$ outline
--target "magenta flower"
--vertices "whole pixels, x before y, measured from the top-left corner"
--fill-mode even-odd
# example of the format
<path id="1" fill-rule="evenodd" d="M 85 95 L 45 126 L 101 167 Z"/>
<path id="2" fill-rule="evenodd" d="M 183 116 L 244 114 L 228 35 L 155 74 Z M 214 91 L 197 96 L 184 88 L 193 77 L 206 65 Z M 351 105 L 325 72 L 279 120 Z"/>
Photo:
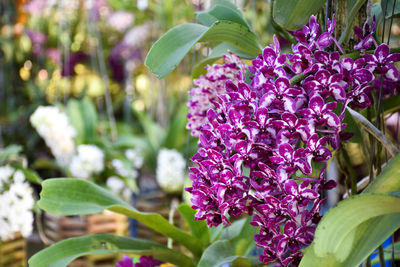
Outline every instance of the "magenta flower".
<path id="1" fill-rule="evenodd" d="M 303 25 L 302 29 L 300 30 L 294 30 L 293 34 L 298 42 L 305 45 L 310 49 L 312 50 L 316 47 L 315 46 L 316 41 L 320 34 L 320 26 L 317 21 L 315 17 L 315 16 L 312 15 L 309 20 L 309 22 L 307 25 Z"/>
<path id="2" fill-rule="evenodd" d="M 362 29 L 360 27 L 356 26 L 354 28 L 354 34 L 358 39 L 359 37 L 359 41 L 354 47 L 355 50 L 365 50 L 369 49 L 372 45 L 378 46 L 373 36 L 373 32 L 375 31 L 376 25 L 376 19 L 374 15 L 371 25 L 366 22 L 365 23 Z"/>
<path id="3" fill-rule="evenodd" d="M 327 147 L 323 146 L 328 140 L 329 139 L 328 135 L 321 138 L 319 138 L 318 134 L 314 133 L 308 140 L 307 142 L 307 146 L 306 150 L 312 155 L 314 161 L 317 162 L 325 161 L 329 160 L 332 156 L 331 152 Z"/>
<path id="4" fill-rule="evenodd" d="M 154 267 L 158 266 L 164 262 L 156 260 L 151 256 L 141 256 L 138 263 L 135 263 L 135 267 Z"/>
<path id="5" fill-rule="evenodd" d="M 290 86 L 290 82 L 288 78 L 283 77 L 279 77 L 273 84 L 264 84 L 264 88 L 266 92 L 261 98 L 258 106 L 267 108 L 272 105 L 278 109 L 288 111 L 292 113 L 296 111 L 296 105 L 295 96 L 300 93 L 300 90 L 294 87 Z"/>
<path id="6" fill-rule="evenodd" d="M 118 261 L 116 265 L 116 267 L 133 267 L 133 259 L 126 255 L 124 255 L 122 260 Z"/>
<path id="7" fill-rule="evenodd" d="M 400 53 L 390 54 L 390 50 L 389 46 L 385 44 L 380 44 L 376 49 L 373 55 L 371 54 L 367 54 L 363 56 L 367 64 L 365 68 L 375 74 L 382 75 L 387 79 L 393 81 L 397 81 L 399 78 L 399 71 L 392 63 L 396 62 L 400 60 Z"/>
<path id="8" fill-rule="evenodd" d="M 335 22 L 334 16 L 333 15 L 332 20 L 328 19 L 327 22 L 327 32 L 322 33 L 319 37 L 317 41 L 317 46 L 321 49 L 329 47 L 333 42 L 335 43 L 343 55 L 344 53 L 344 52 L 338 43 L 336 39 L 332 36 L 334 32 Z"/>
<path id="9" fill-rule="evenodd" d="M 187 189 L 192 195 L 192 207 L 197 210 L 195 219 L 205 220 L 209 227 L 230 224 L 229 218 L 247 214 L 252 216 L 251 225 L 259 227 L 260 231 L 254 237 L 257 246 L 264 248 L 260 260 L 265 263 L 275 262 L 283 266 L 298 265 L 303 254 L 300 250 L 312 242 L 316 226 L 321 219 L 320 210 L 324 199 L 320 197 L 323 190 L 330 190 L 336 186 L 335 181 L 326 181 L 324 174 L 326 163 L 332 156 L 332 151 L 340 147 L 341 142 L 351 137 L 351 133 L 344 132 L 347 124 L 343 122 L 347 104 L 360 109 L 372 104 L 371 91 L 380 79 L 372 74 L 383 74 L 384 90 L 396 90 L 398 72 L 392 63 L 400 59 L 397 54 L 390 55 L 388 46 L 380 45 L 373 55 L 368 55 L 356 60 L 349 58 L 340 59 L 340 52 L 329 52 L 320 50 L 335 45 L 342 50 L 333 36 L 335 20 L 329 21 L 327 32 L 321 32 L 320 26 L 312 15 L 308 24 L 293 33 L 299 43 L 293 46 L 291 54 L 281 54 L 279 43 L 275 37 L 275 44 L 266 47 L 249 68 L 252 75 L 250 85 L 244 81 L 244 64 L 216 65 L 208 68 L 208 74 L 195 81 L 199 87 L 192 90 L 194 98 L 189 102 L 190 111 L 188 128 L 192 129 L 192 134 L 199 137 L 199 150 L 191 159 L 197 166 L 189 170 L 193 186 Z M 295 85 L 290 85 L 290 79 L 297 74 L 306 74 L 306 78 Z M 323 163 L 321 170 L 313 169 L 317 162 Z M 225 72 L 235 73 L 228 78 Z"/>

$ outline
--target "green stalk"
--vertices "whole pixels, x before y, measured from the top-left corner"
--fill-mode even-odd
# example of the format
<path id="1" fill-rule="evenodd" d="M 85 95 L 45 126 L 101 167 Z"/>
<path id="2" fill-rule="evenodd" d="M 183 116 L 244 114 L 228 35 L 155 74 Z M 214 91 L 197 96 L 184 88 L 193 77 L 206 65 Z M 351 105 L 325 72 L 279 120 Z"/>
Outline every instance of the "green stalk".
<path id="1" fill-rule="evenodd" d="M 351 163 L 351 161 L 346 149 L 343 148 L 342 151 L 344 159 L 344 162 L 345 164 L 350 177 L 351 185 L 351 195 L 353 196 L 357 194 L 357 178 L 356 173 Z"/>

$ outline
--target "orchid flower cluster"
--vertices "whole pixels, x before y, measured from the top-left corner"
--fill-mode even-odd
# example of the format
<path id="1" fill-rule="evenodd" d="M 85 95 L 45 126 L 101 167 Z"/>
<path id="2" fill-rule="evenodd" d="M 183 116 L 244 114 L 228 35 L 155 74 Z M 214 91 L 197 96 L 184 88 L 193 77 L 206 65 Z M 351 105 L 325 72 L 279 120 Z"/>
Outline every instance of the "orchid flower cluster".
<path id="1" fill-rule="evenodd" d="M 185 175 L 185 171 L 186 163 L 181 153 L 174 149 L 170 149 L 162 148 L 159 152 L 157 159 L 156 179 L 158 184 L 166 193 L 171 194 L 181 193 L 184 185 Z"/>
<path id="2" fill-rule="evenodd" d="M 31 116 L 30 121 L 33 127 L 37 130 L 38 134 L 42 137 L 59 164 L 63 167 L 67 167 L 70 163 L 75 152 L 75 146 L 74 139 L 77 133 L 74 127 L 70 123 L 67 115 L 55 106 L 39 106 Z"/>
<path id="3" fill-rule="evenodd" d="M 327 21 L 327 31 L 323 33 L 315 17 L 311 16 L 309 23 L 293 33 L 298 42 L 287 55 L 281 52 L 278 40 L 274 35 L 274 44 L 268 45 L 247 69 L 252 73 L 250 85 L 245 82 L 245 68 L 236 55 L 225 56 L 226 64 L 209 66 L 207 74 L 194 81 L 195 86 L 189 94 L 193 97 L 189 104 L 190 110 L 188 128 L 192 130 L 192 136 L 199 136 L 199 150 L 191 159 L 198 166 L 190 168 L 190 175 L 193 185 L 187 189 L 192 195 L 193 208 L 197 209 L 196 220 L 206 220 L 208 227 L 230 224 L 230 218 L 246 214 L 253 215 L 251 224 L 260 227 L 260 232 L 254 236 L 256 245 L 264 249 L 260 259 L 263 263 L 276 262 L 282 266 L 298 265 L 302 257 L 301 249 L 312 242 L 316 226 L 321 218 L 320 211 L 324 201 L 321 197 L 321 192 L 335 187 L 336 183 L 325 179 L 326 162 L 332 157 L 332 150 L 338 150 L 342 141 L 349 139 L 352 134 L 343 132 L 347 126 L 344 122 L 346 106 L 364 109 L 372 103 L 372 91 L 377 80 L 392 83 L 398 82 L 399 72 L 392 63 L 400 60 L 400 54 L 391 54 L 387 44 L 376 45 L 371 39 L 374 25 L 358 30 L 360 41 L 357 48 L 364 50 L 377 45 L 374 54 L 365 54 L 358 59 L 342 58 L 338 51 L 326 52 L 335 46 L 344 53 L 334 36 L 335 18 Z M 303 80 L 295 82 L 301 75 Z"/>
<path id="4" fill-rule="evenodd" d="M 0 166 L 0 243 L 14 237 L 16 233 L 20 233 L 25 238 L 31 234 L 33 229 L 33 213 L 32 211 L 34 203 L 33 194 L 33 190 L 27 181 L 22 170 L 15 169 L 9 165 L 4 166 Z"/>

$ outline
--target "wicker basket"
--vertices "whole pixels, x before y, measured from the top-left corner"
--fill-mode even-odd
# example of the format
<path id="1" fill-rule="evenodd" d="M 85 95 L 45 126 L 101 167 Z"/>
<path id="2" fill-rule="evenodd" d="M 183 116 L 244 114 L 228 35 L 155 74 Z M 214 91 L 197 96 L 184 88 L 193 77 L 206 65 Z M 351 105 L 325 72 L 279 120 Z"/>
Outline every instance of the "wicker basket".
<path id="1" fill-rule="evenodd" d="M 46 244 L 57 242 L 68 238 L 92 234 L 99 233 L 109 233 L 124 236 L 129 236 L 129 230 L 128 219 L 126 216 L 111 212 L 106 211 L 99 214 L 83 216 L 63 216 L 45 213 L 44 218 L 44 233 L 47 240 L 43 240 Z M 75 267 L 110 266 L 114 267 L 117 260 L 121 258 L 121 255 L 113 253 L 115 254 L 103 255 L 90 255 L 80 258 L 69 265 Z"/>
<path id="2" fill-rule="evenodd" d="M 19 234 L 18 234 L 12 239 L 8 240 L 4 242 L 0 242 L 0 267 L 25 267 L 27 259 L 26 250 L 26 239 Z"/>

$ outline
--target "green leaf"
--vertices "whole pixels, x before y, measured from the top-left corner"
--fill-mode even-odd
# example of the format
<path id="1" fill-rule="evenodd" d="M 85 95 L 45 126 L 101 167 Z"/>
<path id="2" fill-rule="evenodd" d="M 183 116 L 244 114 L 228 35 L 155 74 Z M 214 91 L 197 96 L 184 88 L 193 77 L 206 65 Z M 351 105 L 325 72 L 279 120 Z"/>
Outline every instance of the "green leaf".
<path id="1" fill-rule="evenodd" d="M 208 65 L 213 63 L 224 55 L 228 54 L 228 50 L 238 55 L 242 58 L 247 59 L 251 59 L 255 58 L 255 57 L 244 52 L 232 45 L 227 43 L 221 43 L 212 49 L 212 51 L 209 56 L 204 59 L 195 65 L 192 71 L 192 77 L 193 79 L 197 78 L 201 75 L 203 75 L 207 72 L 205 68 Z"/>
<path id="2" fill-rule="evenodd" d="M 148 54 L 145 61 L 145 65 L 154 73 L 158 75 L 159 78 L 163 78 L 175 68 L 192 47 L 192 46 L 198 42 L 205 42 L 209 41 L 215 43 L 228 42 L 244 52 L 254 56 L 256 56 L 262 51 L 257 41 L 256 35 L 246 27 L 237 23 L 226 21 L 217 21 L 210 28 L 198 24 L 188 23 L 174 27 L 165 34 L 153 45 Z"/>
<path id="3" fill-rule="evenodd" d="M 257 231 L 258 227 L 256 227 L 250 224 L 251 218 L 252 217 L 248 217 L 245 222 L 239 234 L 235 240 L 234 241 L 234 246 L 235 254 L 238 255 L 248 256 L 253 250 L 255 246 L 254 237 Z"/>
<path id="4" fill-rule="evenodd" d="M 384 249 L 384 256 L 385 261 L 393 260 L 392 259 L 392 253 L 390 252 L 385 251 L 386 250 L 392 250 L 392 246 L 391 244 L 387 246 Z M 393 247 L 395 252 L 394 257 L 395 260 L 400 260 L 400 242 L 396 242 Z M 371 263 L 372 265 L 375 264 L 379 263 L 379 257 L 377 257 L 373 259 Z"/>
<path id="5" fill-rule="evenodd" d="M 203 247 L 207 246 L 210 242 L 210 235 L 205 221 L 203 220 L 196 220 L 195 217 L 195 213 L 197 212 L 188 205 L 183 203 L 178 206 L 178 210 L 182 215 L 188 224 L 189 227 L 193 235 L 194 236 L 200 240 L 201 240 Z"/>
<path id="6" fill-rule="evenodd" d="M 76 131 L 76 136 L 74 139 L 77 145 L 84 143 L 85 135 L 85 127 L 83 118 L 81 112 L 80 102 L 78 100 L 74 99 L 70 99 L 67 104 L 66 111 L 67 114 L 70 122 Z"/>
<path id="7" fill-rule="evenodd" d="M 355 237 L 353 234 L 352 230 L 362 223 L 372 218 L 388 214 L 400 213 L 400 198 L 388 195 L 368 194 L 362 194 L 339 202 L 338 206 L 328 212 L 323 218 L 319 224 L 315 234 L 314 243 L 315 241 L 314 250 L 317 256 L 325 256 L 329 254 L 334 254 L 337 259 L 343 263 L 349 255 L 351 244 Z M 397 225 L 400 226 L 400 220 Z"/>
<path id="8" fill-rule="evenodd" d="M 202 11 L 197 13 L 197 19 L 204 25 L 208 27 L 209 27 L 217 21 L 229 21 L 237 23 L 242 25 L 250 29 L 250 27 L 246 20 L 245 20 L 240 12 L 236 7 L 234 8 L 219 4 L 215 4 L 210 10 Z"/>
<path id="9" fill-rule="evenodd" d="M 115 253 L 130 253 L 142 255 L 150 255 L 158 260 L 172 263 L 181 266 L 195 266 L 194 262 L 190 258 L 183 254 L 174 250 L 169 249 L 162 245 L 154 242 L 135 238 L 131 238 L 113 235 L 111 234 L 97 234 L 67 239 L 59 242 L 39 252 L 30 258 L 28 262 L 30 267 L 41 267 L 45 266 L 56 267 L 62 267 L 66 266 L 73 260 L 81 256 L 92 254 L 101 255 Z"/>
<path id="10" fill-rule="evenodd" d="M 224 227 L 220 234 L 218 238 L 220 240 L 231 240 L 235 239 L 240 235 L 246 224 L 246 223 L 250 222 L 248 220 L 248 218 L 242 218 L 232 223 L 231 225 Z"/>
<path id="11" fill-rule="evenodd" d="M 118 213 L 120 213 L 135 219 L 150 228 L 162 234 L 171 238 L 186 247 L 197 256 L 201 255 L 202 249 L 201 242 L 196 238 L 172 225 L 164 218 L 160 214 L 154 213 L 143 213 L 133 208 L 127 203 L 118 198 L 108 191 L 88 181 L 69 178 L 57 178 L 47 180 L 42 183 L 42 190 L 40 194 L 41 197 L 38 203 L 39 207 L 44 210 L 55 214 L 66 215 L 75 215 L 92 214 L 100 212 L 106 209 Z"/>
<path id="12" fill-rule="evenodd" d="M 323 7 L 326 1 L 324 0 L 275 0 L 273 3 L 273 18 L 275 22 L 285 29 L 290 30 L 297 29 L 308 22 L 311 15 L 316 15 Z"/>
<path id="13" fill-rule="evenodd" d="M 316 231 L 313 244 L 307 250 L 304 257 L 301 262 L 300 266 L 358 266 L 371 253 L 391 234 L 400 226 L 400 198 L 395 196 L 379 194 L 361 194 L 339 202 L 338 206 L 328 211 L 319 224 Z"/>
<path id="14" fill-rule="evenodd" d="M 6 158 L 11 156 L 18 155 L 22 150 L 22 146 L 18 145 L 10 145 L 4 148 L 5 149 L 0 149 L 0 159 L 2 158 Z"/>
<path id="15" fill-rule="evenodd" d="M 226 240 L 219 240 L 214 243 L 207 248 L 204 252 L 198 264 L 198 267 L 219 267 L 226 263 L 230 263 L 240 258 L 240 263 L 244 264 L 243 267 L 248 266 L 250 262 L 248 259 L 247 261 L 242 257 L 234 255 L 234 250 L 231 242 Z"/>
<path id="16" fill-rule="evenodd" d="M 26 168 L 21 167 L 17 167 L 17 169 L 21 170 L 24 174 L 25 177 L 27 181 L 37 184 L 41 184 L 42 180 L 38 174 L 34 171 Z"/>
<path id="17" fill-rule="evenodd" d="M 396 191 L 400 191 L 400 154 L 398 154 L 390 160 L 376 179 L 374 179 L 372 183 L 362 192 L 364 193 L 387 193 Z"/>
<path id="18" fill-rule="evenodd" d="M 93 143 L 96 135 L 97 122 L 98 122 L 97 112 L 95 107 L 91 100 L 87 98 L 83 98 L 80 102 L 80 112 L 82 117 L 84 129 L 84 139 L 85 143 Z"/>

